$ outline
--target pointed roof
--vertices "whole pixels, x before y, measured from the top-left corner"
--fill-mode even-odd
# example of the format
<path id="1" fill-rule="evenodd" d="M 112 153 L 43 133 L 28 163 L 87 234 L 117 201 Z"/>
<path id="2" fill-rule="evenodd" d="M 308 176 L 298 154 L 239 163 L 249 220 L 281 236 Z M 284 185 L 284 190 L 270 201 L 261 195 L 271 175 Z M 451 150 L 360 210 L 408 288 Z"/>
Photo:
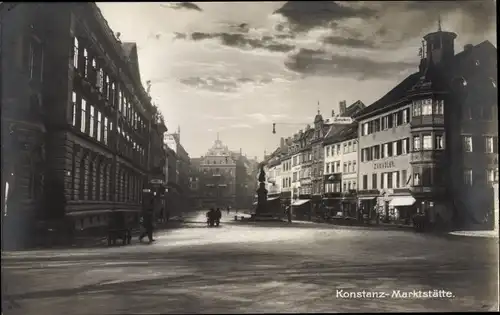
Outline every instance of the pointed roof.
<path id="1" fill-rule="evenodd" d="M 140 78 L 139 63 L 137 49 L 137 44 L 133 42 L 124 42 L 123 44 L 122 42 L 122 47 L 126 58 L 127 58 L 133 74 L 139 81 L 140 83 Z"/>

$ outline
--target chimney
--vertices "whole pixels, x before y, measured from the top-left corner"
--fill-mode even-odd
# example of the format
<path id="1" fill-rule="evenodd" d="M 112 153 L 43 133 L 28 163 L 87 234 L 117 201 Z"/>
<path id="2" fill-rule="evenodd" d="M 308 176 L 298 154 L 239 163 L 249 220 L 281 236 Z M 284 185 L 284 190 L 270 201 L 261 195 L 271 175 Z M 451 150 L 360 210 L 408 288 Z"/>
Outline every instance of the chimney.
<path id="1" fill-rule="evenodd" d="M 472 49 L 473 47 L 473 45 L 471 44 L 468 44 L 464 45 L 464 51 L 468 51 Z"/>
<path id="2" fill-rule="evenodd" d="M 281 136 L 280 143 L 280 148 L 283 148 L 285 145 L 285 139 L 282 137 Z"/>
<path id="3" fill-rule="evenodd" d="M 346 110 L 346 101 L 344 100 L 339 102 L 339 113 L 340 111 L 339 115 L 342 116 L 345 114 Z"/>

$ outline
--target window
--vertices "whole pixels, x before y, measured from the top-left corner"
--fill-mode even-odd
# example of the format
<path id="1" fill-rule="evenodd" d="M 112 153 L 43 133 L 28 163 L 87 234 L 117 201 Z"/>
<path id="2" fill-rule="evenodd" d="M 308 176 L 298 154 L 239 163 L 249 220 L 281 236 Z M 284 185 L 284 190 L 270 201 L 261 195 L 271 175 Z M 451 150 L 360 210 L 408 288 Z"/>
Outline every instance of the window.
<path id="1" fill-rule="evenodd" d="M 420 138 L 419 136 L 414 136 L 413 139 L 413 151 L 419 151 L 421 149 Z"/>
<path id="2" fill-rule="evenodd" d="M 372 174 L 372 189 L 377 189 L 377 173 L 373 173 L 375 174 Z"/>
<path id="3" fill-rule="evenodd" d="M 328 162 L 326 165 L 326 171 L 325 171 L 327 174 L 330 173 L 330 165 Z"/>
<path id="4" fill-rule="evenodd" d="M 407 176 L 407 170 L 402 170 L 401 173 L 401 185 L 402 183 L 403 187 L 406 187 L 408 183 L 406 182 L 408 181 Z"/>
<path id="5" fill-rule="evenodd" d="M 98 141 L 102 141 L 102 115 L 100 111 L 98 111 L 97 114 L 97 139 Z"/>
<path id="6" fill-rule="evenodd" d="M 364 123 L 363 125 L 362 132 L 362 136 L 364 136 L 368 135 L 368 123 Z"/>
<path id="7" fill-rule="evenodd" d="M 90 117 L 89 121 L 90 121 L 89 133 L 90 137 L 94 137 L 94 126 L 95 114 L 95 110 L 94 106 L 90 105 Z"/>
<path id="8" fill-rule="evenodd" d="M 492 183 L 498 180 L 499 179 L 495 180 L 495 170 L 491 169 L 487 170 L 486 171 L 486 175 L 487 181 L 488 183 Z"/>
<path id="9" fill-rule="evenodd" d="M 343 172 L 346 173 L 347 173 L 347 163 L 343 163 Z"/>
<path id="10" fill-rule="evenodd" d="M 87 107 L 86 100 L 82 98 L 81 103 L 81 124 L 80 129 L 82 133 L 85 133 L 86 131 L 86 123 Z"/>
<path id="11" fill-rule="evenodd" d="M 385 143 L 384 145 L 383 143 L 383 149 L 382 158 L 389 157 L 389 143 Z"/>
<path id="12" fill-rule="evenodd" d="M 398 154 L 397 155 L 398 149 L 398 142 L 400 141 L 396 141 L 392 142 L 392 154 L 393 156 L 397 156 Z"/>
<path id="13" fill-rule="evenodd" d="M 443 106 L 444 101 L 442 100 L 436 100 L 434 101 L 433 114 L 436 115 L 443 115 L 444 113 L 444 104 Z"/>
<path id="14" fill-rule="evenodd" d="M 73 65 L 76 70 L 78 67 L 79 48 L 79 42 L 76 36 L 74 38 L 73 56 Z"/>
<path id="15" fill-rule="evenodd" d="M 382 117 L 382 129 L 385 130 L 389 128 L 389 116 L 386 116 Z"/>
<path id="16" fill-rule="evenodd" d="M 380 148 L 377 144 L 376 146 L 371 147 L 371 152 L 372 150 L 371 155 L 372 159 L 375 160 L 380 158 Z"/>
<path id="17" fill-rule="evenodd" d="M 75 92 L 72 92 L 72 125 L 75 126 L 76 126 L 77 112 L 77 96 Z"/>
<path id="18" fill-rule="evenodd" d="M 464 147 L 464 151 L 467 152 L 471 152 L 473 151 L 472 142 L 472 137 L 470 136 L 465 136 L 463 137 Z"/>
<path id="19" fill-rule="evenodd" d="M 400 112 L 398 112 L 393 114 L 393 127 L 397 127 L 397 126 L 401 125 L 400 114 Z"/>
<path id="20" fill-rule="evenodd" d="M 413 178 L 414 186 L 419 186 L 421 185 L 420 174 L 418 173 L 414 173 Z"/>
<path id="21" fill-rule="evenodd" d="M 329 157 L 330 153 L 329 155 L 330 152 L 329 147 L 326 147 L 325 149 L 325 153 L 326 157 Z"/>
<path id="22" fill-rule="evenodd" d="M 472 184 L 472 170 L 470 169 L 466 169 L 468 170 L 464 170 L 464 184 L 467 185 L 471 186 Z"/>
<path id="23" fill-rule="evenodd" d="M 353 141 L 353 152 L 356 152 L 357 150 L 357 141 Z"/>
<path id="24" fill-rule="evenodd" d="M 367 190 L 367 180 L 368 182 L 367 177 L 368 177 L 367 175 L 363 175 L 362 180 L 362 184 L 363 190 Z"/>
<path id="25" fill-rule="evenodd" d="M 494 138 L 490 136 L 486 136 L 485 139 L 485 152 L 488 153 L 494 153 Z"/>
<path id="26" fill-rule="evenodd" d="M 104 72 L 102 68 L 101 67 L 98 71 L 96 83 L 97 83 L 98 90 L 102 93 L 104 89 Z"/>
<path id="27" fill-rule="evenodd" d="M 392 189 L 393 187 L 393 173 L 384 173 L 384 177 L 385 175 L 387 179 L 387 188 Z"/>
<path id="28" fill-rule="evenodd" d="M 400 172 L 397 171 L 393 172 L 393 176 L 394 188 L 399 188 L 401 184 L 400 182 L 400 178 L 399 173 Z"/>
<path id="29" fill-rule="evenodd" d="M 344 143 L 344 147 L 343 145 L 344 149 L 343 152 L 346 153 L 348 153 L 347 143 Z"/>
<path id="30" fill-rule="evenodd" d="M 424 151 L 425 150 L 431 150 L 432 148 L 432 139 L 431 135 L 425 135 L 424 134 L 422 143 Z"/>
<path id="31" fill-rule="evenodd" d="M 443 135 L 435 135 L 435 138 L 434 149 L 439 150 L 444 148 L 444 139 Z"/>
<path id="32" fill-rule="evenodd" d="M 86 48 L 84 48 L 83 53 L 83 74 L 86 78 L 88 75 L 88 52 Z"/>
<path id="33" fill-rule="evenodd" d="M 347 190 L 347 186 L 345 181 L 343 184 L 343 191 L 345 192 Z"/>
<path id="34" fill-rule="evenodd" d="M 383 189 L 386 187 L 387 183 L 387 178 L 388 173 L 383 173 L 382 172 L 380 180 L 381 178 L 380 188 Z"/>
<path id="35" fill-rule="evenodd" d="M 350 160 L 348 163 L 348 172 L 352 172 L 352 163 Z"/>
<path id="36" fill-rule="evenodd" d="M 356 166 L 357 162 L 355 161 L 353 161 L 353 172 L 356 172 Z"/>
<path id="37" fill-rule="evenodd" d="M 408 123 L 408 109 L 404 109 L 402 112 L 402 124 L 404 124 Z"/>
<path id="38" fill-rule="evenodd" d="M 419 101 L 413 103 L 413 114 L 414 118 L 416 116 L 421 116 L 422 114 L 421 102 Z"/>
<path id="39" fill-rule="evenodd" d="M 431 102 L 426 100 L 427 101 L 423 104 L 422 105 L 422 115 L 432 115 L 432 104 Z"/>

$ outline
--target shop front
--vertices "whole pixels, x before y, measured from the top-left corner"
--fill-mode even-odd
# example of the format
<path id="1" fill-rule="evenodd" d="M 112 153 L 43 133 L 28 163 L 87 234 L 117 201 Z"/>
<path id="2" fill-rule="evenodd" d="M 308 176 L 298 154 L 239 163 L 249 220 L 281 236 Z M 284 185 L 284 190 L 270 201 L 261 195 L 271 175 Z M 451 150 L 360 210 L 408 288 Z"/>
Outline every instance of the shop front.
<path id="1" fill-rule="evenodd" d="M 357 219 L 361 221 L 361 220 L 368 221 L 374 218 L 375 213 L 378 209 L 377 204 L 377 199 L 381 193 L 375 189 L 373 190 L 362 190 L 358 192 L 358 204 Z"/>
<path id="2" fill-rule="evenodd" d="M 389 201 L 388 206 L 387 212 L 387 216 L 390 221 L 394 221 L 401 224 L 410 225 L 412 221 L 413 216 L 417 213 L 416 200 L 411 194 L 410 190 L 406 189 L 394 189 L 393 193 L 388 197 Z"/>
<path id="3" fill-rule="evenodd" d="M 357 214 L 357 195 L 355 190 L 353 190 L 342 194 L 341 201 L 341 209 L 343 217 L 352 219 L 356 218 Z"/>
<path id="4" fill-rule="evenodd" d="M 330 217 L 330 218 L 343 216 L 342 207 L 342 197 L 341 193 L 337 192 L 333 193 L 331 192 L 329 193 L 325 193 L 323 199 L 323 204 L 325 208 L 325 211 L 328 217 Z"/>
<path id="5" fill-rule="evenodd" d="M 311 218 L 312 212 L 312 206 L 311 199 L 310 195 L 302 195 L 297 199 L 293 200 L 291 204 L 292 216 L 294 219 L 303 220 L 307 220 Z"/>

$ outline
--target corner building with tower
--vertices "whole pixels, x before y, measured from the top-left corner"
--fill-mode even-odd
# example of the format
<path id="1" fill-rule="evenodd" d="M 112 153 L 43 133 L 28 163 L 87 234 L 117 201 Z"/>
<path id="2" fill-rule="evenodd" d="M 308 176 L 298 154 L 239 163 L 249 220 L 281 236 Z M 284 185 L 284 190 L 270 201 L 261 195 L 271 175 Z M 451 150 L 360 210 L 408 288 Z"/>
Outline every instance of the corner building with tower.
<path id="1" fill-rule="evenodd" d="M 424 36 L 419 69 L 405 79 L 380 99 L 355 115 L 359 125 L 359 148 L 358 195 L 360 209 L 369 217 L 373 217 L 377 212 L 383 219 L 408 221 L 416 213 L 422 213 L 431 224 L 491 228 L 494 220 L 493 210 L 495 203 L 493 185 L 498 182 L 498 131 L 497 50 L 490 42 L 485 41 L 475 46 L 467 44 L 460 53 L 455 53 L 455 33 L 443 31 L 439 30 Z"/>

